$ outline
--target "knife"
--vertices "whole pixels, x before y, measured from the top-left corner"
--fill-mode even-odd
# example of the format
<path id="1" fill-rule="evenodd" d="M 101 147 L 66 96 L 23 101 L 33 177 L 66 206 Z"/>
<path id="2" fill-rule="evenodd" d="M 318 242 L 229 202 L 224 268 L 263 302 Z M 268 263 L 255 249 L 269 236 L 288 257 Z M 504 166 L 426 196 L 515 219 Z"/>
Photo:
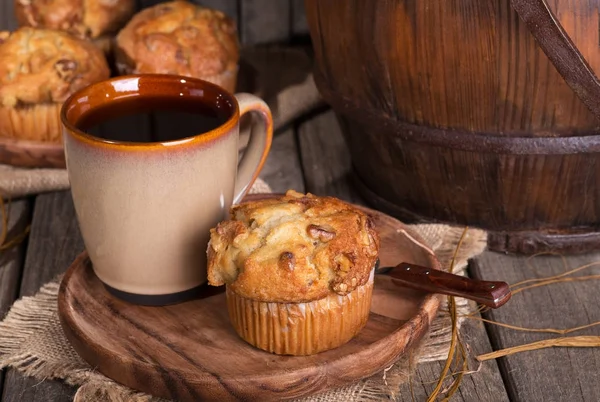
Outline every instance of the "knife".
<path id="1" fill-rule="evenodd" d="M 378 275 L 385 275 L 391 277 L 391 282 L 398 286 L 406 287 L 431 293 L 435 293 L 466 298 L 492 308 L 497 308 L 505 304 L 511 297 L 511 291 L 509 286 L 506 282 L 477 280 L 422 266 L 405 262 L 393 267 L 379 267 L 379 259 L 376 264 L 375 273 Z"/>

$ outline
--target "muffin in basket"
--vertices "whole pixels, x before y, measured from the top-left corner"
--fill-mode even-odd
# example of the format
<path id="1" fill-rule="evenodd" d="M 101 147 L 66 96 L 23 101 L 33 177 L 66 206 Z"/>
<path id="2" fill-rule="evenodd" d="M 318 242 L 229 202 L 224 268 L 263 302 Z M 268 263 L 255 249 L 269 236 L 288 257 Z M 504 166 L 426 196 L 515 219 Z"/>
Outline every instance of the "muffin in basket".
<path id="1" fill-rule="evenodd" d="M 110 53 L 110 46 L 115 34 L 121 29 L 134 13 L 136 5 L 134 0 L 15 0 L 15 9 L 17 20 L 20 26 L 25 26 L 50 29 L 63 30 L 82 38 L 91 40 L 106 53 Z"/>
<path id="2" fill-rule="evenodd" d="M 109 69 L 103 52 L 88 41 L 77 38 L 63 31 L 30 28 L 25 27 L 13 32 L 0 32 L 0 137 L 4 137 L 60 143 L 61 135 L 60 109 L 64 100 L 74 92 L 92 83 L 109 78 Z"/>
<path id="3" fill-rule="evenodd" d="M 239 48 L 236 24 L 220 11 L 202 7 L 186 1 L 170 1 L 147 8 L 136 14 L 118 34 L 115 47 L 115 60 L 119 74 L 144 73 L 171 74 L 201 78 L 219 85 L 232 92 L 235 90 L 239 56 Z"/>
<path id="4" fill-rule="evenodd" d="M 255 347 L 277 354 L 294 355 L 309 355 L 335 348 L 349 341 L 363 328 L 368 319 L 371 302 L 374 269 L 379 249 L 379 238 L 368 216 L 361 211 L 335 198 L 306 195 L 289 190 L 284 197 L 248 202 L 232 207 L 230 219 L 222 222 L 212 229 L 208 250 L 208 280 L 210 285 L 217 286 L 226 285 L 226 296 L 230 320 L 239 336 Z"/>

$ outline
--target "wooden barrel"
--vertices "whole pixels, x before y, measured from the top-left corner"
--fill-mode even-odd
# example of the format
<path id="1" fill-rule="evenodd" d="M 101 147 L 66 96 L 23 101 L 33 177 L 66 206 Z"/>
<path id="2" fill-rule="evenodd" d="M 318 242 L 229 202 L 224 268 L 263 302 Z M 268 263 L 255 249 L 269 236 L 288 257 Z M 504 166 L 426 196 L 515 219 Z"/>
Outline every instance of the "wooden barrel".
<path id="1" fill-rule="evenodd" d="M 323 97 L 333 107 L 339 119 L 350 150 L 358 188 L 372 205 L 408 222 L 437 221 L 480 227 L 490 231 L 490 249 L 529 253 L 552 249 L 568 252 L 585 251 L 600 245 L 600 84 L 593 73 L 600 70 L 598 1 L 554 0 L 550 8 L 545 0 L 482 1 L 478 0 L 343 0 L 333 1 L 304 0 L 316 59 L 315 80 Z"/>

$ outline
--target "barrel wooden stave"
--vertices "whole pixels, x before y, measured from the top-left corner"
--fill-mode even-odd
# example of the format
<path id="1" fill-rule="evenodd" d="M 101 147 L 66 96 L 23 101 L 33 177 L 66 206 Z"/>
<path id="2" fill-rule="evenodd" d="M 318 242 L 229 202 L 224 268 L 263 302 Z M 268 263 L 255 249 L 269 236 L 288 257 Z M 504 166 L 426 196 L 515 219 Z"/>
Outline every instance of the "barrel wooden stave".
<path id="1" fill-rule="evenodd" d="M 498 231 L 547 230 L 568 230 L 585 227 L 595 227 L 600 220 L 600 173 L 600 161 L 596 153 L 532 155 L 491 152 L 474 152 L 404 139 L 381 131 L 369 130 L 364 124 L 337 114 L 352 155 L 378 155 L 377 159 L 366 157 L 353 159 L 353 167 L 358 178 L 369 191 L 367 199 L 373 200 L 373 194 L 402 208 L 383 208 L 405 221 L 440 221 L 481 227 Z"/>
<path id="2" fill-rule="evenodd" d="M 336 111 L 349 147 L 359 189 L 372 205 L 407 221 L 438 221 L 475 226 L 490 230 L 493 249 L 531 253 L 552 248 L 578 252 L 600 246 L 600 124 L 559 74 L 507 0 L 489 2 L 476 0 L 356 0 L 334 1 L 304 0 L 316 58 L 315 78 L 322 96 Z M 553 0 L 550 4 L 564 28 L 594 70 L 600 71 L 598 1 Z"/>
<path id="3" fill-rule="evenodd" d="M 361 99 L 365 107 L 381 111 L 390 118 L 427 126 L 460 129 L 505 136 L 544 136 L 592 134 L 600 125 L 571 90 L 539 47 L 508 1 L 450 0 L 380 0 L 376 1 L 360 0 L 330 1 L 306 0 L 307 17 L 315 50 L 317 68 L 333 91 L 342 98 Z M 598 5 L 596 1 L 586 0 L 578 1 L 554 0 L 554 12 L 594 70 L 600 71 L 600 53 L 598 49 Z"/>

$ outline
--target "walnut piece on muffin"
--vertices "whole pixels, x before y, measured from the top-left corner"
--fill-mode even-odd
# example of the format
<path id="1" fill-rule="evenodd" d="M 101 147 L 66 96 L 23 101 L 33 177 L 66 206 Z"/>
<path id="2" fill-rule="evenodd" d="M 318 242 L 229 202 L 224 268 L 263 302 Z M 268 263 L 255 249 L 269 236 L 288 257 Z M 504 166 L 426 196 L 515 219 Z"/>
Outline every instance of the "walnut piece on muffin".
<path id="1" fill-rule="evenodd" d="M 229 316 L 233 327 L 240 337 L 253 346 L 272 353 L 290 355 L 310 355 L 341 346 L 358 334 L 368 321 L 372 296 L 374 268 L 379 248 L 379 237 L 368 216 L 358 209 L 333 197 L 317 197 L 311 194 L 303 194 L 290 190 L 285 196 L 246 203 L 232 207 L 230 219 L 222 222 L 211 230 L 211 239 L 207 250 L 209 284 L 215 286 L 226 285 L 226 297 Z"/>
<path id="2" fill-rule="evenodd" d="M 227 284 L 231 290 L 244 297 L 267 302 L 304 302 L 322 298 L 333 292 L 344 296 L 367 282 L 377 258 L 379 246 L 379 238 L 369 218 L 365 213 L 338 199 L 331 197 L 317 197 L 311 194 L 305 195 L 289 190 L 284 197 L 240 204 L 231 209 L 231 219 L 220 223 L 211 232 L 211 238 L 208 250 L 208 279 L 210 284 L 216 286 Z"/>
<path id="3" fill-rule="evenodd" d="M 92 83 L 107 79 L 110 74 L 104 54 L 90 42 L 61 31 L 25 27 L 11 33 L 5 32 L 0 33 L 0 136 L 46 141 L 61 141 L 60 109 L 66 98 L 76 91 Z"/>
<path id="4" fill-rule="evenodd" d="M 239 56 L 239 48 L 236 25 L 230 18 L 220 11 L 207 8 L 185 1 L 178 0 L 161 3 L 138 12 L 117 35 L 115 47 L 115 57 L 118 70 L 121 74 L 144 73 L 172 74 L 195 77 L 211 81 L 233 92 L 235 86 Z"/>
<path id="5" fill-rule="evenodd" d="M 115 35 L 126 23 L 135 11 L 135 0 L 15 0 L 15 11 L 19 25 L 40 28 L 63 30 L 80 37 L 94 40 L 109 35 Z"/>

